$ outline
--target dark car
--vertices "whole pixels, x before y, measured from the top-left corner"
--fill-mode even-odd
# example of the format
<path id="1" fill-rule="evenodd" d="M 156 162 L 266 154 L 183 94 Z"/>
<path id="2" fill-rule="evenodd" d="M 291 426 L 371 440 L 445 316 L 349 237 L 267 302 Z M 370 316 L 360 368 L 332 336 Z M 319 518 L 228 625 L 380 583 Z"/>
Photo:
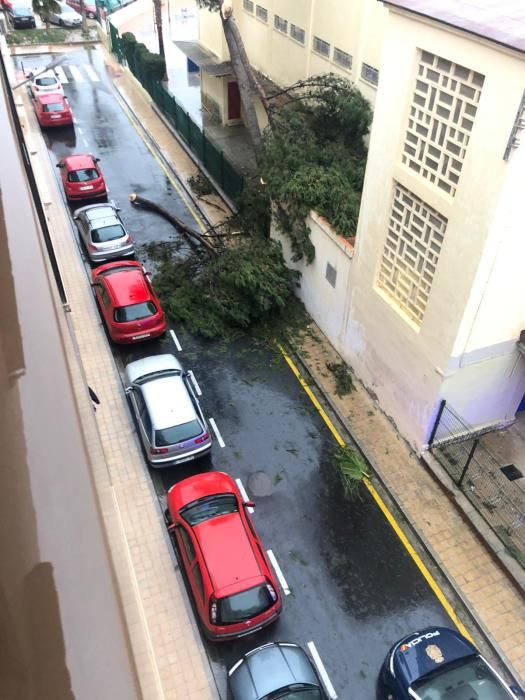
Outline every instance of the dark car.
<path id="1" fill-rule="evenodd" d="M 265 700 L 269 698 L 281 700 L 326 700 L 327 697 L 311 661 L 302 648 L 294 644 L 286 643 L 269 643 L 250 651 L 229 670 L 229 689 L 232 700 Z"/>
<path id="2" fill-rule="evenodd" d="M 512 700 L 525 697 L 519 688 L 510 688 L 467 639 L 454 630 L 441 627 L 431 627 L 406 636 L 395 644 L 389 652 L 382 667 L 378 682 L 378 696 L 380 700 Z"/>
<path id="3" fill-rule="evenodd" d="M 12 25 L 14 29 L 23 28 L 36 28 L 36 23 L 35 18 L 32 10 L 29 5 L 24 5 L 14 4 L 10 7 L 6 9 Z"/>

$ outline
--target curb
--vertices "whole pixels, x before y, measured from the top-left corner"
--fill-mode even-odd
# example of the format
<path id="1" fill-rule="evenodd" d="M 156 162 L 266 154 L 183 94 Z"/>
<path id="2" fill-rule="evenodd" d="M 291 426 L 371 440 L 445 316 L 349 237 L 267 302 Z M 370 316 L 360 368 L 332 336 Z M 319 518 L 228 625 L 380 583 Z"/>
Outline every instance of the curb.
<path id="1" fill-rule="evenodd" d="M 380 469 L 374 460 L 369 458 L 366 452 L 355 437 L 347 419 L 342 415 L 332 399 L 309 369 L 298 348 L 294 343 L 290 343 L 290 347 L 294 355 L 298 360 L 301 367 L 329 406 L 362 455 L 370 465 L 377 479 L 399 512 L 403 515 L 405 528 L 418 543 L 445 579 L 492 650 L 511 677 L 513 682 L 521 688 L 522 683 L 519 675 L 497 642 L 480 619 L 476 611 L 466 599 L 463 593 L 431 547 L 415 529 L 411 524 L 397 498 L 392 492 L 384 478 Z"/>
<path id="2" fill-rule="evenodd" d="M 16 44 L 8 45 L 9 50 L 12 55 L 27 55 L 44 53 L 58 53 L 65 52 L 77 46 L 81 46 L 96 45 L 101 43 L 100 39 L 95 39 L 85 40 L 72 42 L 48 43 L 20 45 Z M 45 52 L 41 49 L 47 48 L 48 49 L 52 46 L 52 50 L 46 50 Z"/>

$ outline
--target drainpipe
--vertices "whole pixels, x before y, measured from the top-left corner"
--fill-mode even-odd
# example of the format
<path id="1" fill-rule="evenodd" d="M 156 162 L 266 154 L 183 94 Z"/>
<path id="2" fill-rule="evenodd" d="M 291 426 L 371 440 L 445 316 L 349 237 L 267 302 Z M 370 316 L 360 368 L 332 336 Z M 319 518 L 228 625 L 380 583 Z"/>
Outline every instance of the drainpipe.
<path id="1" fill-rule="evenodd" d="M 307 48 L 306 76 L 304 77 L 309 78 L 311 74 L 311 52 L 313 36 L 313 21 L 315 10 L 316 0 L 311 0 L 310 14 L 308 36 L 309 44 Z"/>

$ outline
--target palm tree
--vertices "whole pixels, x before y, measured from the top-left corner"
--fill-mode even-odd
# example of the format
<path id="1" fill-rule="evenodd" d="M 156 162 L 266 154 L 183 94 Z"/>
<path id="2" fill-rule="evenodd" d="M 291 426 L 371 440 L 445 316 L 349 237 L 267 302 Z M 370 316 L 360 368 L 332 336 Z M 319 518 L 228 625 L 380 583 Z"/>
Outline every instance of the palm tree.
<path id="1" fill-rule="evenodd" d="M 59 9 L 59 6 L 56 0 L 33 0 L 33 12 L 38 15 L 45 24 L 46 29 L 49 29 L 49 15 Z"/>

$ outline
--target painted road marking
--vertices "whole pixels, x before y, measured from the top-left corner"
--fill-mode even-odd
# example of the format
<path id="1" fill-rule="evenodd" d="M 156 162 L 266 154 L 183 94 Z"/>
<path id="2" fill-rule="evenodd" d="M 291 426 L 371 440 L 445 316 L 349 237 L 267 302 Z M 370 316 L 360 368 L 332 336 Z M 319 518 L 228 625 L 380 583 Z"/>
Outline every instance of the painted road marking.
<path id="1" fill-rule="evenodd" d="M 422 575 L 461 634 L 474 644 L 472 637 L 458 617 L 453 607 L 424 563 L 409 541 L 407 537 L 381 497 L 369 480 L 365 477 L 364 482 L 367 489 L 416 565 Z M 301 375 L 297 367 L 281 345 L 277 345 L 287 363 L 316 408 L 339 445 L 344 446 L 344 441 L 328 416 Z"/>
<path id="2" fill-rule="evenodd" d="M 174 331 L 170 329 L 170 333 L 172 337 L 174 343 L 176 347 L 179 352 L 182 352 L 182 348 L 176 335 Z"/>
<path id="3" fill-rule="evenodd" d="M 195 388 L 196 392 L 198 396 L 202 396 L 202 392 L 199 385 L 196 380 L 194 374 L 192 370 L 188 370 L 188 374 Z"/>
<path id="4" fill-rule="evenodd" d="M 92 67 L 88 65 L 83 65 L 83 68 L 92 82 L 99 82 L 100 80 L 98 76 Z"/>
<path id="5" fill-rule="evenodd" d="M 82 140 L 83 144 L 87 147 L 89 147 L 89 145 L 86 139 L 84 138 L 82 138 Z"/>
<path id="6" fill-rule="evenodd" d="M 267 550 L 267 554 L 278 579 L 284 594 L 289 595 L 291 591 L 284 576 L 275 556 L 272 550 Z"/>
<path id="7" fill-rule="evenodd" d="M 319 654 L 313 641 L 309 641 L 307 645 L 324 687 L 328 695 L 332 700 L 336 700 L 338 696 L 331 682 L 327 672 Z"/>
<path id="8" fill-rule="evenodd" d="M 77 133 L 81 134 L 83 133 L 81 128 L 77 126 L 76 130 L 77 132 Z M 76 120 L 74 120 L 74 123 L 77 124 Z"/>
<path id="9" fill-rule="evenodd" d="M 218 442 L 221 448 L 225 448 L 225 443 L 219 430 L 214 419 L 209 417 L 209 421 L 216 436 Z"/>
<path id="10" fill-rule="evenodd" d="M 246 503 L 250 500 L 245 489 L 241 479 L 236 477 L 235 481 L 238 487 L 244 502 Z M 247 507 L 247 509 L 250 514 L 254 512 L 254 508 L 250 506 L 251 507 Z"/>
<path id="11" fill-rule="evenodd" d="M 67 84 L 69 81 L 65 72 L 62 67 L 57 66 L 54 70 L 58 77 L 61 83 Z"/>
<path id="12" fill-rule="evenodd" d="M 77 66 L 73 65 L 68 65 L 68 67 L 75 81 L 79 82 L 84 82 L 84 78 L 80 70 Z"/>

